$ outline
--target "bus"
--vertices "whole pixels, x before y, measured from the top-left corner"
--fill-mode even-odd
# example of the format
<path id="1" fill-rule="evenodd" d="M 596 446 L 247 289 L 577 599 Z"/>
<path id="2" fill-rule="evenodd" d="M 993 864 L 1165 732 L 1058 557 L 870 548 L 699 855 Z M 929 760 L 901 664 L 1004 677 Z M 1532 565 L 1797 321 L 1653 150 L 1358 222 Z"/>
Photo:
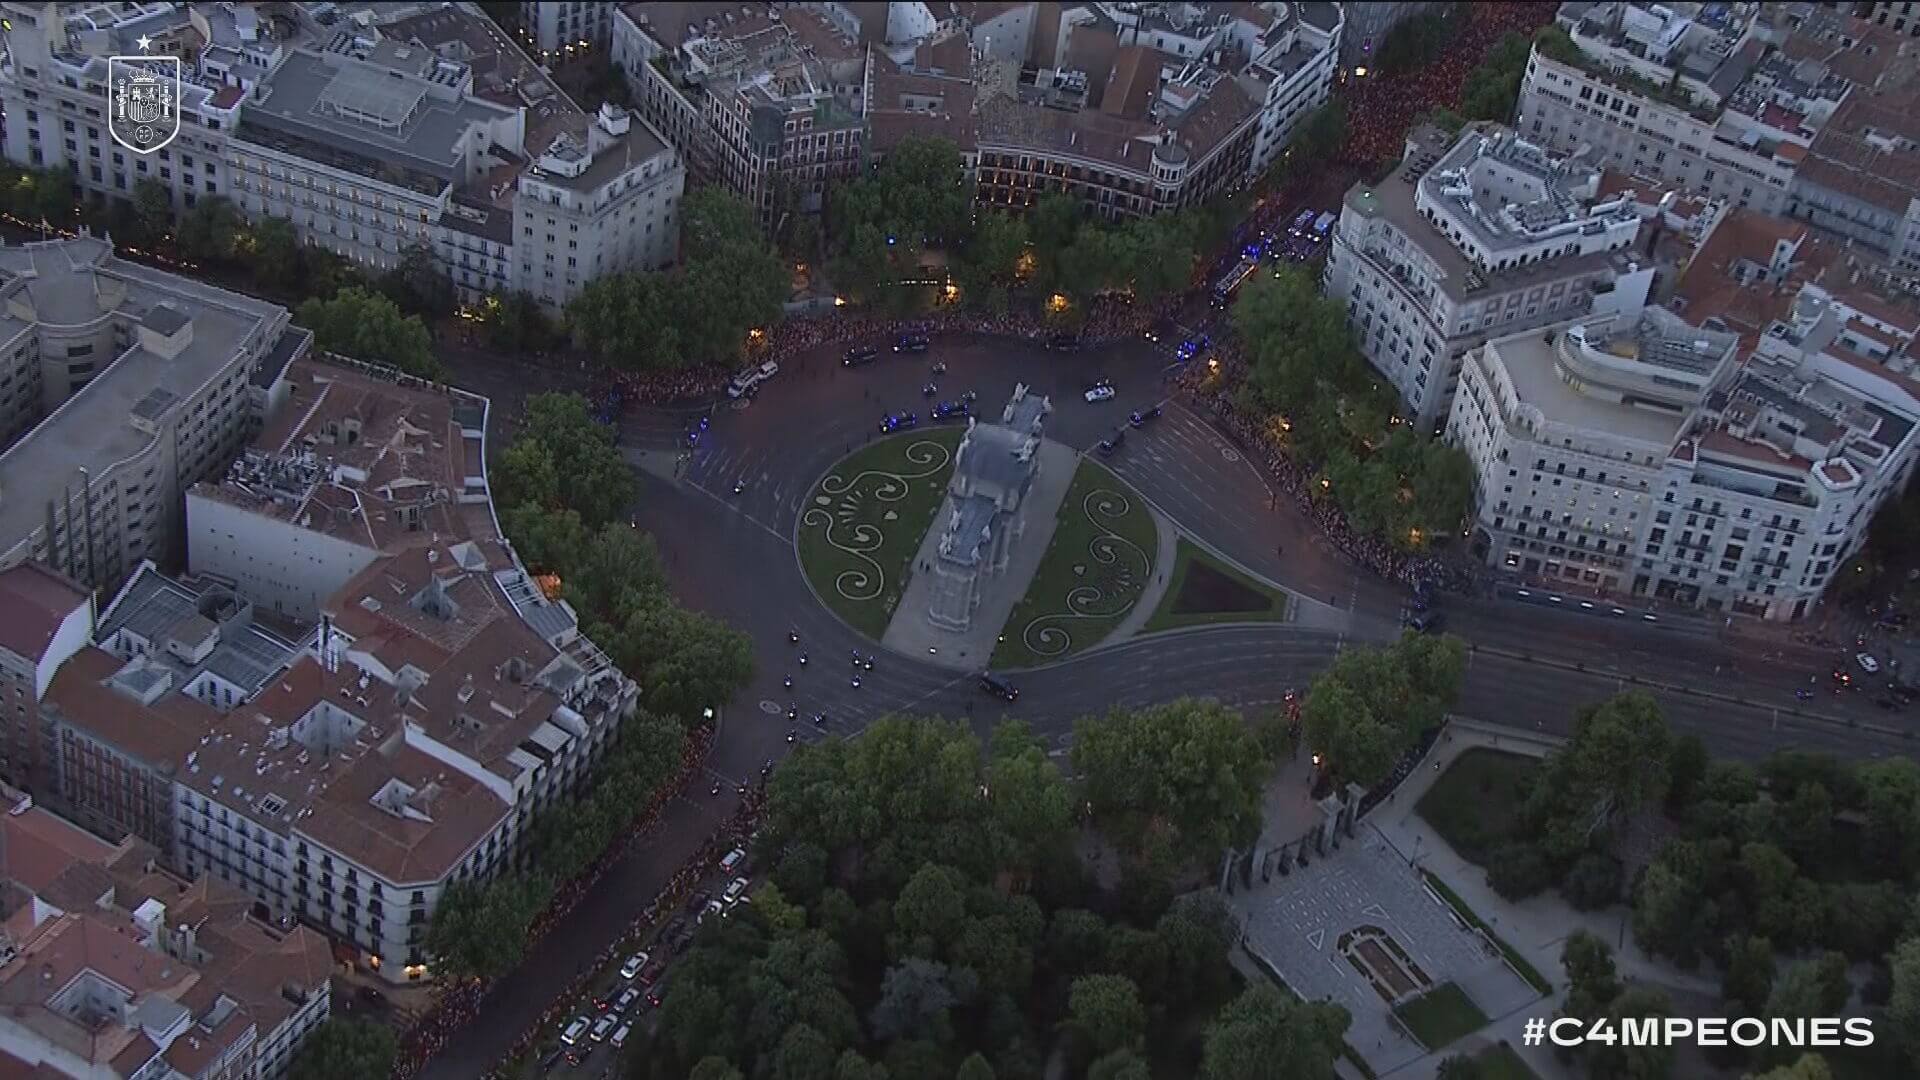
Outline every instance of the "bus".
<path id="1" fill-rule="evenodd" d="M 1338 216 L 1335 212 L 1329 211 L 1320 214 L 1313 222 L 1312 231 L 1316 240 L 1322 240 L 1326 239 Z"/>
<path id="2" fill-rule="evenodd" d="M 1242 257 L 1234 267 L 1226 273 L 1214 287 L 1212 297 L 1213 307 L 1225 307 L 1230 303 L 1238 288 L 1248 280 L 1258 269 L 1258 260 L 1252 257 Z"/>

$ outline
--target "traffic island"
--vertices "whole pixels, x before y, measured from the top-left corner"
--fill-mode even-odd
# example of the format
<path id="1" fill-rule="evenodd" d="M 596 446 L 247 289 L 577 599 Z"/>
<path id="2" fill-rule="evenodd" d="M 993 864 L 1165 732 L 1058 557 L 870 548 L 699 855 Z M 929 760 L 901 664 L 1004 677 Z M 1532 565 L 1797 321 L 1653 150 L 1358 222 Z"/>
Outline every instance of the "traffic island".
<path id="1" fill-rule="evenodd" d="M 1171 580 L 1156 609 L 1142 628 L 1145 633 L 1219 623 L 1258 622 L 1285 622 L 1291 613 L 1287 594 L 1258 580 L 1210 554 L 1186 538 L 1179 539 Z"/>
<path id="2" fill-rule="evenodd" d="M 856 630 L 876 639 L 882 636 L 904 590 L 909 567 L 944 496 L 962 431 L 952 429 L 910 433 L 883 439 L 848 456 L 813 487 L 797 525 L 797 544 L 802 568 L 819 599 Z"/>
<path id="3" fill-rule="evenodd" d="M 1056 662 L 1101 642 L 1134 611 L 1154 577 L 1159 541 L 1158 527 L 1147 502 L 1104 466 L 1082 459 L 1059 507 L 1052 538 L 1025 592 L 1005 622 L 991 662 L 995 669 L 1020 669 Z"/>

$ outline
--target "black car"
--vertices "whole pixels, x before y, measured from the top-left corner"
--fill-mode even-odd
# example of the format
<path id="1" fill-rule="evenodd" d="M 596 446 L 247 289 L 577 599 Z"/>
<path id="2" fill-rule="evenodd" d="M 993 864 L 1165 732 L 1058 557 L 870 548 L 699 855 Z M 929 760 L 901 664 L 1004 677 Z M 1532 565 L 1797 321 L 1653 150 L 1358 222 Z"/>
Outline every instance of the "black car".
<path id="1" fill-rule="evenodd" d="M 1141 428 L 1151 421 L 1158 418 L 1162 415 L 1162 406 L 1155 405 L 1142 409 L 1136 410 L 1129 415 L 1129 424 L 1135 428 Z"/>
<path id="2" fill-rule="evenodd" d="M 1098 452 L 1103 456 L 1110 456 L 1122 446 L 1126 437 L 1126 429 L 1117 429 L 1097 445 Z"/>
<path id="3" fill-rule="evenodd" d="M 918 334 L 907 334 L 899 337 L 893 347 L 893 351 L 918 353 L 927 351 L 931 342 L 926 336 Z"/>
<path id="4" fill-rule="evenodd" d="M 930 412 L 930 418 L 936 420 L 959 418 L 964 417 L 970 413 L 970 407 L 965 401 L 947 400 L 935 405 Z"/>
<path id="5" fill-rule="evenodd" d="M 979 684 L 982 690 L 1009 702 L 1017 700 L 1020 692 L 1018 687 L 989 672 L 980 676 Z"/>
<path id="6" fill-rule="evenodd" d="M 1070 333 L 1055 333 L 1048 336 L 1045 341 L 1045 346 L 1049 351 L 1070 352 L 1076 352 L 1081 349 L 1082 343 L 1079 335 Z"/>
<path id="7" fill-rule="evenodd" d="M 888 434 L 913 428 L 917 425 L 917 415 L 911 412 L 886 415 L 879 424 L 879 431 L 883 434 Z"/>
<path id="8" fill-rule="evenodd" d="M 1406 625 L 1411 629 L 1419 633 L 1438 633 L 1444 625 L 1444 619 L 1440 612 L 1429 611 L 1413 615 L 1406 621 Z"/>
<path id="9" fill-rule="evenodd" d="M 863 345 L 851 348 L 843 355 L 843 366 L 852 367 L 872 362 L 879 356 L 880 351 L 877 347 L 870 345 Z"/>
<path id="10" fill-rule="evenodd" d="M 710 892 L 706 890 L 700 890 L 695 892 L 689 900 L 685 910 L 690 914 L 699 912 L 712 897 Z"/>

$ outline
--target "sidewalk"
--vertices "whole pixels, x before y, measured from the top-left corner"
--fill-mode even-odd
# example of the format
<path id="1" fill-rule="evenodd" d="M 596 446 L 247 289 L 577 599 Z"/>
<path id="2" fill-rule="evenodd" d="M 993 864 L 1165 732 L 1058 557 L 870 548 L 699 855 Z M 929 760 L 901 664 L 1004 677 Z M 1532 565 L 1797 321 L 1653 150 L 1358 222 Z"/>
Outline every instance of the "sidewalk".
<path id="1" fill-rule="evenodd" d="M 1554 1013 L 1567 990 L 1559 953 L 1567 937 L 1582 928 L 1610 944 L 1620 978 L 1658 986 L 1678 993 L 1719 995 L 1717 981 L 1684 973 L 1646 955 L 1632 940 L 1629 909 L 1622 904 L 1600 912 L 1577 912 L 1553 891 L 1516 903 L 1501 898 L 1487 885 L 1485 870 L 1461 858 L 1417 813 L 1417 803 L 1460 754 L 1479 747 L 1541 758 L 1565 742 L 1559 738 L 1494 727 L 1455 718 L 1421 767 L 1405 780 L 1389 802 L 1375 809 L 1365 821 L 1397 850 L 1446 883 L 1481 920 L 1555 985 L 1554 995 L 1494 1021 L 1474 1035 L 1391 1074 L 1397 1079 L 1433 1077 L 1444 1057 L 1478 1051 L 1504 1040 L 1540 1077 L 1574 1077 L 1578 1071 L 1561 1065 L 1547 1047 L 1524 1047 L 1521 1028 L 1527 1018 Z"/>
<path id="2" fill-rule="evenodd" d="M 1125 641 L 1135 635 L 1155 613 L 1165 595 L 1177 556 L 1177 547 L 1181 534 L 1173 522 L 1155 506 L 1148 504 L 1148 512 L 1154 520 L 1157 533 L 1157 544 L 1154 560 L 1153 576 L 1147 583 L 1130 611 L 1121 621 L 1099 644 L 1112 645 Z"/>

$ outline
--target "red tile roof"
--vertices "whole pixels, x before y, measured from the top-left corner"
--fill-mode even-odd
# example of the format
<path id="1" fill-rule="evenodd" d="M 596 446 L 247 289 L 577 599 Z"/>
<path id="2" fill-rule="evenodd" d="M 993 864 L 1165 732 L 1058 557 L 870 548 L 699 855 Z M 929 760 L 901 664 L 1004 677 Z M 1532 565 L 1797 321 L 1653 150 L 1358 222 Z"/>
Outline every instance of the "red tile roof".
<path id="1" fill-rule="evenodd" d="M 0 611 L 6 614 L 0 621 L 0 647 L 36 663 L 44 657 L 48 646 L 64 621 L 75 609 L 87 604 L 89 595 L 82 586 L 44 564 L 29 561 L 0 572 Z"/>

